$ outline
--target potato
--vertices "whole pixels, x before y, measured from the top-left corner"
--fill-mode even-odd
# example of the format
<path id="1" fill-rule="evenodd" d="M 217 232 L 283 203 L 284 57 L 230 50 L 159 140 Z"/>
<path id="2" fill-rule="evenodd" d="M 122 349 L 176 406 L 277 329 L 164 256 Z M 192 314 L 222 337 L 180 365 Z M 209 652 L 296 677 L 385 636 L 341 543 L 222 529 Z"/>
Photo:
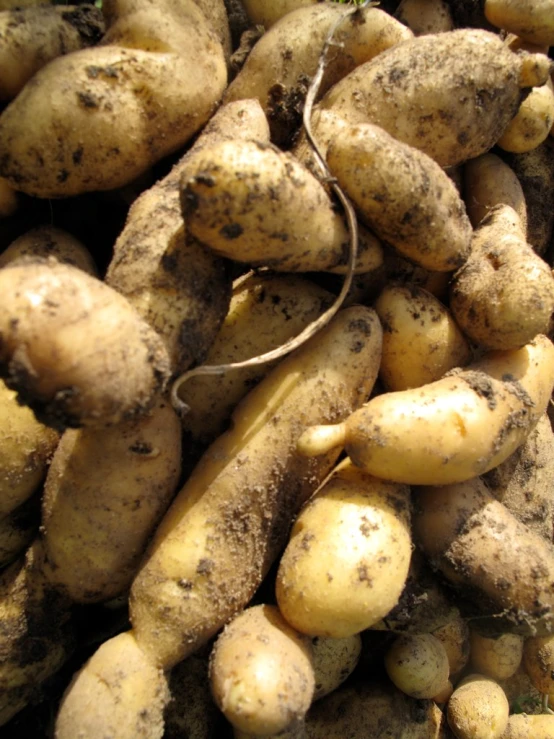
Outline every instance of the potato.
<path id="1" fill-rule="evenodd" d="M 317 637 L 312 639 L 312 661 L 314 670 L 315 684 L 313 700 L 319 700 L 335 690 L 347 679 L 356 667 L 359 661 L 362 647 L 362 641 L 359 633 L 343 638 Z"/>
<path id="2" fill-rule="evenodd" d="M 37 491 L 45 476 L 48 463 L 58 443 L 59 437 L 58 433 L 38 422 L 30 409 L 17 403 L 16 392 L 11 390 L 0 379 L 0 518 L 5 517 L 26 501 Z"/>
<path id="3" fill-rule="evenodd" d="M 504 150 L 516 153 L 523 153 L 534 149 L 546 140 L 554 123 L 554 90 L 549 79 L 542 87 L 534 87 L 529 94 L 521 104 L 517 113 L 497 142 L 498 146 Z"/>
<path id="4" fill-rule="evenodd" d="M 459 616 L 457 618 L 453 618 L 444 625 L 432 631 L 432 635 L 442 643 L 446 652 L 449 664 L 449 675 L 454 676 L 461 672 L 468 662 L 470 655 L 470 633 L 466 620 Z"/>
<path id="5" fill-rule="evenodd" d="M 485 0 L 484 9 L 486 17 L 493 25 L 516 34 L 530 43 L 549 46 L 554 44 L 554 20 L 552 0 Z"/>
<path id="6" fill-rule="evenodd" d="M 178 374 L 203 357 L 214 338 L 229 306 L 231 279 L 223 261 L 205 248 L 189 235 L 183 222 L 179 197 L 179 185 L 182 174 L 192 171 L 195 159 L 210 142 L 251 137 L 268 140 L 269 132 L 266 119 L 259 105 L 254 101 L 243 101 L 221 107 L 202 132 L 191 149 L 181 158 L 168 175 L 140 195 L 131 207 L 125 225 L 114 246 L 114 252 L 106 274 L 107 283 L 127 298 L 137 311 L 162 337 L 170 356 L 173 373 Z"/>
<path id="7" fill-rule="evenodd" d="M 81 242 L 65 230 L 49 225 L 43 225 L 26 232 L 12 242 L 0 256 L 0 268 L 22 257 L 53 257 L 61 262 L 72 265 L 94 276 L 98 276 L 98 271 L 92 255 Z"/>
<path id="8" fill-rule="evenodd" d="M 463 264 L 468 255 L 472 229 L 462 201 L 454 185 L 438 164 L 422 152 L 395 139 L 380 127 L 369 124 L 358 124 L 340 133 L 330 141 L 327 153 L 327 161 L 331 171 L 354 204 L 363 221 L 383 240 L 391 244 L 404 256 L 419 265 L 434 271 L 451 271 Z"/>
<path id="9" fill-rule="evenodd" d="M 292 529 L 290 540 L 280 562 L 276 580 L 276 599 L 283 616 L 296 629 L 306 634 L 339 638 L 359 633 L 384 617 L 397 603 L 407 578 L 411 552 L 409 491 L 406 487 L 389 484 L 362 473 L 346 460 L 300 512 Z"/>
<path id="10" fill-rule="evenodd" d="M 501 681 L 507 679 L 516 673 L 521 663 L 523 652 L 523 637 L 517 634 L 501 633 L 494 637 L 489 637 L 474 629 L 470 629 L 471 660 L 472 666 L 476 672 L 487 676 L 497 681 Z"/>
<path id="11" fill-rule="evenodd" d="M 380 370 L 380 379 L 386 389 L 394 391 L 418 387 L 437 380 L 454 368 L 468 364 L 472 357 L 470 346 L 447 308 L 429 292 L 419 288 L 388 284 L 381 292 L 374 305 L 383 326 L 383 352 Z"/>
<path id="12" fill-rule="evenodd" d="M 554 596 L 551 585 L 554 574 L 554 551 L 551 544 L 519 522 L 507 509 L 490 494 L 480 477 L 462 483 L 445 486 L 426 487 L 417 491 L 417 500 L 414 504 L 413 536 L 415 540 L 435 568 L 463 595 L 468 598 L 474 607 L 472 622 L 476 628 L 492 623 L 498 631 L 505 630 L 526 635 L 530 633 L 548 634 L 554 630 Z"/>
<path id="13" fill-rule="evenodd" d="M 61 55 L 94 45 L 101 39 L 105 29 L 101 12 L 95 7 L 91 5 L 80 6 L 74 5 L 55 6 L 43 5 L 0 12 L 0 66 L 3 72 L 0 82 L 0 100 L 10 100 L 14 98 L 33 75 L 51 60 Z"/>
<path id="14" fill-rule="evenodd" d="M 16 192 L 4 178 L 0 177 L 0 218 L 6 218 L 14 214 L 17 210 L 19 206 L 19 200 Z"/>
<path id="15" fill-rule="evenodd" d="M 260 141 L 220 141 L 204 149 L 195 161 L 195 175 L 183 178 L 181 196 L 184 217 L 191 234 L 218 254 L 255 266 L 265 266 L 281 271 L 316 271 L 333 269 L 347 261 L 349 238 L 344 220 L 318 180 L 291 155 Z M 372 236 L 360 244 L 359 271 L 371 271 L 382 263 L 382 251 L 379 242 Z M 297 206 L 301 200 L 302 210 Z"/>
<path id="16" fill-rule="evenodd" d="M 353 407 L 358 407 L 369 393 L 376 377 L 381 345 L 381 332 L 377 317 L 371 309 L 360 307 L 345 309 L 323 331 L 272 370 L 233 412 L 231 428 L 209 447 L 160 524 L 142 566 L 132 585 L 130 603 L 131 619 L 138 643 L 153 661 L 168 668 L 199 647 L 248 602 L 285 543 L 292 517 L 330 470 L 338 455 L 334 453 L 309 464 L 296 453 L 296 439 L 314 417 L 345 417 Z"/>
<path id="17" fill-rule="evenodd" d="M 242 3 L 252 24 L 256 24 L 261 25 L 268 29 L 281 18 L 291 12 L 301 7 L 305 7 L 316 4 L 320 0 L 242 0 Z"/>
<path id="18" fill-rule="evenodd" d="M 0 317 L 0 373 L 34 411 L 38 418 L 58 429 L 88 425 L 107 425 L 145 413 L 153 405 L 156 393 L 163 389 L 169 375 L 169 363 L 160 338 L 139 317 L 123 296 L 93 277 L 72 266 L 49 259 L 36 259 L 24 263 L 20 261 L 0 268 L 0 293 L 3 297 L 4 310 Z"/>
<path id="19" fill-rule="evenodd" d="M 434 702 L 426 700 L 416 701 L 402 693 L 385 680 L 373 681 L 350 683 L 340 688 L 314 705 L 309 712 L 305 724 L 306 739 L 358 739 L 383 736 L 398 737 L 405 739 L 445 739 L 445 718 Z"/>
<path id="20" fill-rule="evenodd" d="M 554 736 L 554 716 L 545 714 L 541 715 L 528 715 L 524 713 L 509 716 L 508 722 L 506 730 L 502 735 L 501 739 L 552 739 Z"/>
<path id="21" fill-rule="evenodd" d="M 0 664 L 0 727 L 4 724 L 33 699 L 40 696 L 40 684 L 57 672 L 70 656 L 75 646 L 75 629 L 70 617 L 69 603 L 52 589 L 43 575 L 43 553 L 35 541 L 24 555 L 0 574 L 0 653 L 2 657 Z"/>
<path id="22" fill-rule="evenodd" d="M 310 706 L 314 692 L 315 682 L 310 640 L 290 627 L 275 606 L 259 605 L 247 609 L 232 620 L 217 639 L 210 658 L 210 677 L 212 692 L 217 704 L 228 720 L 241 731 L 258 734 L 275 734 L 288 728 L 302 719 Z"/>
<path id="23" fill-rule="evenodd" d="M 554 501 L 552 495 L 554 484 L 554 434 L 548 416 L 544 414 L 525 442 L 501 464 L 486 474 L 483 478 L 489 490 L 497 500 L 507 507 L 516 518 L 549 542 L 553 541 L 554 523 Z"/>
<path id="24" fill-rule="evenodd" d="M 358 65 L 372 59 L 384 50 L 413 36 L 412 32 L 381 9 L 373 7 L 361 8 L 356 13 L 330 2 L 298 8 L 277 21 L 255 45 L 242 68 L 225 92 L 224 101 L 257 98 L 267 114 L 272 133 L 272 142 L 286 146 L 301 123 L 303 103 L 310 81 L 314 77 L 326 39 L 332 27 L 344 16 L 333 37 L 334 53 L 329 55 L 319 90 L 319 96 Z"/>
<path id="25" fill-rule="evenodd" d="M 545 336 L 539 335 L 534 341 L 518 350 L 488 353 L 465 369 L 447 374 L 444 378 L 417 389 L 386 393 L 375 397 L 341 424 L 308 428 L 298 441 L 298 451 L 307 456 L 324 453 L 337 446 L 343 446 L 354 463 L 368 473 L 391 481 L 422 485 L 440 485 L 466 480 L 488 471 L 501 463 L 522 444 L 541 418 L 549 402 L 554 384 L 554 346 Z"/>
<path id="26" fill-rule="evenodd" d="M 489 32 L 477 29 L 462 29 L 443 33 L 421 36 L 387 50 L 371 61 L 361 65 L 331 88 L 319 104 L 322 108 L 335 110 L 352 124 L 372 123 L 381 127 L 398 140 L 422 150 L 442 166 L 450 166 L 478 156 L 491 148 L 515 114 L 521 101 L 521 88 L 544 84 L 548 75 L 549 62 L 545 55 L 518 56 L 505 47 L 499 37 Z"/>
<path id="27" fill-rule="evenodd" d="M 130 182 L 163 157 L 183 146 L 210 117 L 227 81 L 223 49 L 209 22 L 192 0 L 164 0 L 155 4 L 136 2 L 126 8 L 123 0 L 113 0 L 105 5 L 110 16 L 117 19 L 110 26 L 100 46 L 74 52 L 54 60 L 38 72 L 0 116 L 0 173 L 17 189 L 39 197 L 61 197 L 92 191 L 114 189 Z"/>
<path id="28" fill-rule="evenodd" d="M 526 639 L 523 649 L 523 663 L 526 671 L 532 683 L 537 690 L 544 694 L 549 694 L 554 693 L 554 637 L 550 634 L 546 636 L 532 636 Z"/>
<path id="29" fill-rule="evenodd" d="M 505 350 L 516 349 L 528 343 L 538 334 L 547 332 L 554 307 L 554 279 L 550 266 L 536 254 L 526 241 L 516 212 L 507 205 L 500 205 L 492 209 L 474 232 L 470 255 L 467 261 L 453 276 L 450 294 L 450 307 L 456 321 L 464 333 L 473 341 L 488 350 L 493 349 Z"/>
<path id="30" fill-rule="evenodd" d="M 119 739 L 161 739 L 163 732 L 163 710 L 169 699 L 167 681 L 162 671 L 151 664 L 138 647 L 132 633 L 124 632 L 107 641 L 99 648 L 73 680 L 62 700 L 56 723 L 55 736 L 59 739 L 74 739 L 77 735 L 82 739 L 86 737 L 115 736 Z M 129 703 L 148 706 L 148 710 L 140 712 L 136 717 L 128 709 Z"/>
<path id="31" fill-rule="evenodd" d="M 447 711 L 448 724 L 458 739 L 496 739 L 502 736 L 507 726 L 509 713 L 509 705 L 506 697 L 501 687 L 495 681 L 478 674 L 471 674 L 458 684 L 448 702 Z"/>
<path id="32" fill-rule="evenodd" d="M 395 17 L 410 28 L 416 37 L 422 35 L 433 33 L 438 33 L 453 30 L 454 25 L 448 4 L 442 0 L 402 0 L 396 10 Z"/>
<path id="33" fill-rule="evenodd" d="M 42 516 L 42 539 L 47 558 L 46 575 L 55 587 L 76 602 L 87 603 L 104 601 L 126 592 L 134 577 L 148 540 L 168 506 L 179 482 L 181 467 L 181 428 L 178 416 L 167 401 L 159 399 L 147 416 L 107 428 L 68 429 L 63 435 L 53 457 L 45 483 Z"/>
<path id="34" fill-rule="evenodd" d="M 388 676 L 397 687 L 409 696 L 420 699 L 425 698 L 432 698 L 446 689 L 449 675 L 449 663 L 445 648 L 441 642 L 431 634 L 411 634 L 398 637 L 386 653 L 384 663 Z"/>
<path id="35" fill-rule="evenodd" d="M 217 365 L 246 360 L 275 348 L 299 333 L 331 304 L 332 295 L 312 282 L 295 275 L 266 275 L 253 273 L 236 279 L 228 313 L 204 360 L 206 365 Z M 190 378 L 179 390 L 179 398 L 190 407 L 182 419 L 186 446 L 195 450 L 206 446 L 224 431 L 234 408 L 247 393 L 277 362 L 237 369 L 222 375 L 202 375 Z"/>
<path id="36" fill-rule="evenodd" d="M 525 198 L 521 185 L 514 171 L 499 157 L 495 154 L 489 152 L 465 163 L 464 168 L 464 198 L 468 215 L 473 227 L 477 228 L 482 219 L 497 205 L 507 205 L 515 210 L 520 220 L 523 233 L 527 234 L 527 212 Z"/>

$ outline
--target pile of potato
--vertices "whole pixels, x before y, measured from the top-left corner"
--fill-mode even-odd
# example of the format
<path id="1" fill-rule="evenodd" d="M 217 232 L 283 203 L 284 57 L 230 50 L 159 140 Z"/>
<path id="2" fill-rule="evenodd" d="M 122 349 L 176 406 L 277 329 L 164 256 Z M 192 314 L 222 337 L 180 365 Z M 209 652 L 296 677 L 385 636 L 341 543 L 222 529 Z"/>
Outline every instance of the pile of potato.
<path id="1" fill-rule="evenodd" d="M 69 739 L 264 739 L 385 739 L 552 739 L 554 733 L 554 537 L 554 434 L 549 414 L 554 392 L 554 61 L 554 0 L 412 0 L 347 3 L 316 0 L 110 0 L 93 5 L 0 0 L 0 721 L 0 736 Z"/>

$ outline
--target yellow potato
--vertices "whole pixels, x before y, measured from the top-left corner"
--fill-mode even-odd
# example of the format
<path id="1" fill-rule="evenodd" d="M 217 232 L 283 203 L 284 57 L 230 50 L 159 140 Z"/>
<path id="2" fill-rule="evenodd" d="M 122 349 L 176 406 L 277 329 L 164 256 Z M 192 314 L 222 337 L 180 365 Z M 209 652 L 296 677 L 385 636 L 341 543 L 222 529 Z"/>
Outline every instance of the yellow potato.
<path id="1" fill-rule="evenodd" d="M 210 657 L 210 682 L 215 701 L 228 720 L 241 731 L 257 734 L 275 734 L 288 728 L 303 719 L 311 703 L 315 686 L 311 641 L 296 631 L 284 620 L 276 606 L 258 605 L 247 609 L 233 619 L 225 628 L 216 641 Z"/>
<path id="2" fill-rule="evenodd" d="M 72 265 L 94 276 L 98 276 L 98 271 L 91 253 L 78 239 L 62 229 L 49 225 L 32 228 L 14 241 L 0 254 L 0 268 L 22 257 L 53 257 L 61 262 Z"/>
<path id="3" fill-rule="evenodd" d="M 521 663 L 523 652 L 523 637 L 517 634 L 501 633 L 493 637 L 483 635 L 474 629 L 470 629 L 471 664 L 475 671 L 498 681 L 504 680 L 515 674 Z"/>
<path id="4" fill-rule="evenodd" d="M 545 714 L 529 715 L 524 713 L 509 716 L 507 727 L 501 739 L 554 739 L 554 716 Z"/>
<path id="5" fill-rule="evenodd" d="M 448 657 L 442 642 L 430 634 L 411 634 L 397 637 L 386 653 L 384 663 L 388 676 L 397 687 L 409 696 L 420 699 L 426 698 L 430 699 L 443 692 L 448 687 L 449 667 Z"/>
<path id="6" fill-rule="evenodd" d="M 354 463 L 368 473 L 386 480 L 422 485 L 441 485 L 468 480 L 497 466 L 523 443 L 539 421 L 549 402 L 554 384 L 554 346 L 547 337 L 539 335 L 535 340 L 518 350 L 490 352 L 464 369 L 450 373 L 441 379 L 417 389 L 386 393 L 375 397 L 341 424 L 311 427 L 301 435 L 298 445 L 299 451 L 306 456 L 318 455 L 342 445 Z"/>
<path id="7" fill-rule="evenodd" d="M 523 649 L 523 662 L 525 669 L 535 688 L 544 694 L 549 694 L 554 693 L 554 638 L 551 634 L 547 636 L 532 636 L 526 640 Z"/>
<path id="8" fill-rule="evenodd" d="M 515 153 L 522 153 L 533 150 L 543 142 L 549 134 L 554 123 L 554 90 L 549 79 L 542 87 L 534 87 L 521 104 L 517 113 L 496 143 L 500 148 Z"/>
<path id="9" fill-rule="evenodd" d="M 276 597 L 280 610 L 291 625 L 306 634 L 339 638 L 359 633 L 384 617 L 397 603 L 406 582 L 411 554 L 409 491 L 406 487 L 383 482 L 359 471 L 347 459 L 301 511 L 293 527 L 289 543 L 281 559 L 276 581 Z"/>
<path id="10" fill-rule="evenodd" d="M 362 647 L 362 639 L 358 633 L 344 638 L 316 637 L 312 639 L 312 658 L 315 680 L 315 686 L 313 700 L 319 700 L 335 690 L 348 678 L 355 668 L 360 658 Z"/>
<path id="11" fill-rule="evenodd" d="M 508 701 L 501 687 L 495 681 L 478 674 L 471 674 L 459 683 L 448 701 L 447 710 L 448 723 L 457 739 L 500 739 L 507 726 L 509 714 L 509 706 Z"/>
<path id="12" fill-rule="evenodd" d="M 485 0 L 484 7 L 485 16 L 489 22 L 498 27 L 516 34 L 530 43 L 549 46 L 554 44 L 554 14 L 551 0 Z"/>
<path id="13" fill-rule="evenodd" d="M 395 17 L 410 28 L 416 36 L 453 30 L 454 26 L 448 3 L 443 0 L 402 0 L 396 10 Z"/>
<path id="14" fill-rule="evenodd" d="M 388 284 L 381 292 L 374 305 L 383 326 L 383 352 L 380 370 L 380 378 L 385 388 L 393 391 L 419 387 L 439 379 L 450 370 L 468 364 L 472 357 L 470 346 L 447 308 L 429 292 L 419 288 Z"/>
<path id="15" fill-rule="evenodd" d="M 465 619 L 459 616 L 457 618 L 453 618 L 444 625 L 432 631 L 432 635 L 442 643 L 446 651 L 449 663 L 449 674 L 454 676 L 461 672 L 469 660 L 470 654 L 470 635 L 469 628 Z"/>

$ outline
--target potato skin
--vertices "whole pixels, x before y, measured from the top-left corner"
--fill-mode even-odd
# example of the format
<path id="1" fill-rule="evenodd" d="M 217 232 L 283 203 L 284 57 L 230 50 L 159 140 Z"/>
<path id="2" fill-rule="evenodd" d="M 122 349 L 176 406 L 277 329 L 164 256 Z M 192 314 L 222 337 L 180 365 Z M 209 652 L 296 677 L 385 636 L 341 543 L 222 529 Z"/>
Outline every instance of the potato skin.
<path id="1" fill-rule="evenodd" d="M 34 411 L 38 418 L 54 428 L 77 427 L 85 425 L 107 425 L 140 415 L 152 406 L 156 393 L 163 389 L 169 375 L 169 362 L 160 338 L 138 316 L 125 298 L 100 281 L 76 268 L 53 259 L 19 262 L 0 268 L 0 288 L 5 308 L 0 319 L 0 373 Z"/>
<path id="2" fill-rule="evenodd" d="M 301 632 L 312 635 L 342 638 L 361 632 L 384 617 L 397 603 L 406 581 L 411 556 L 410 515 L 409 491 L 407 487 L 383 482 L 361 472 L 347 460 L 336 469 L 328 482 L 315 494 L 301 511 L 292 529 L 289 542 L 280 562 L 276 580 L 276 597 L 280 610 L 289 623 Z"/>
<path id="3" fill-rule="evenodd" d="M 90 191 L 114 189 L 132 181 L 155 162 L 182 146 L 209 118 L 226 84 L 227 75 L 222 47 L 210 25 L 192 0 L 184 0 L 179 4 L 166 0 L 143 10 L 132 7 L 119 15 L 98 47 L 77 51 L 54 60 L 38 72 L 0 116 L 0 173 L 17 189 L 39 197 L 64 197 Z"/>
<path id="4" fill-rule="evenodd" d="M 235 409 L 232 426 L 205 453 L 160 524 L 142 566 L 132 585 L 130 601 L 131 621 L 139 643 L 152 659 L 167 668 L 197 649 L 249 601 L 286 540 L 292 516 L 330 470 L 337 456 L 336 452 L 308 465 L 296 452 L 296 439 L 313 418 L 345 417 L 353 407 L 358 407 L 369 393 L 377 374 L 381 343 L 381 329 L 374 311 L 358 307 L 344 310 L 314 340 L 280 363 Z"/>
<path id="5" fill-rule="evenodd" d="M 528 0 L 524 1 L 518 0 L 485 0 L 484 11 L 487 20 L 497 27 L 514 33 L 526 41 L 534 44 L 549 46 L 554 44 L 554 20 L 551 0 Z"/>
<path id="6" fill-rule="evenodd" d="M 288 624 L 275 606 L 259 605 L 246 609 L 228 624 L 215 643 L 210 659 L 210 678 L 213 694 L 216 702 L 228 720 L 241 731 L 257 734 L 274 734 L 284 730 L 304 717 L 312 701 L 315 683 L 310 640 L 296 631 Z"/>
<path id="7" fill-rule="evenodd" d="M 546 140 L 554 122 L 554 92 L 549 79 L 546 84 L 540 87 L 534 87 L 522 103 L 516 115 L 497 142 L 498 146 L 504 150 L 516 153 L 523 153 L 534 149 Z"/>
<path id="8" fill-rule="evenodd" d="M 74 266 L 94 276 L 98 277 L 98 271 L 92 255 L 80 241 L 64 230 L 50 225 L 44 225 L 32 229 L 14 240 L 0 255 L 0 268 L 22 257 L 53 257 L 60 261 Z"/>
<path id="9" fill-rule="evenodd" d="M 554 716 L 545 714 L 529 715 L 524 713 L 509 716 L 507 727 L 501 739 L 553 739 L 554 735 Z"/>
<path id="10" fill-rule="evenodd" d="M 441 379 L 420 388 L 383 394 L 375 397 L 348 418 L 344 424 L 308 428 L 299 441 L 299 450 L 307 456 L 325 452 L 337 445 L 342 445 L 354 463 L 365 471 L 383 479 L 417 485 L 440 485 L 468 480 L 493 468 L 505 460 L 527 437 L 537 424 L 549 403 L 554 383 L 554 346 L 546 336 L 539 335 L 536 339 L 519 350 L 490 352 L 464 369 L 450 373 Z"/>
<path id="11" fill-rule="evenodd" d="M 333 108 L 353 124 L 364 122 L 378 125 L 399 140 L 423 151 L 443 166 L 453 165 L 477 156 L 491 148 L 515 114 L 520 104 L 520 59 L 507 49 L 497 35 L 478 29 L 461 29 L 454 31 L 418 37 L 385 51 L 373 60 L 360 66 L 338 83 L 325 95 L 320 104 L 322 108 Z"/>
<path id="12" fill-rule="evenodd" d="M 430 699 L 443 692 L 448 687 L 449 667 L 448 657 L 443 643 L 431 634 L 411 634 L 397 637 L 385 654 L 384 663 L 388 676 L 397 687 L 409 696 L 419 699 Z"/>
<path id="13" fill-rule="evenodd" d="M 501 687 L 495 681 L 478 674 L 473 674 L 466 677 L 456 688 L 449 700 L 447 708 L 447 716 L 449 725 L 458 739 L 499 739 L 505 730 L 508 722 L 509 712 L 509 706 L 508 701 Z"/>
<path id="14" fill-rule="evenodd" d="M 354 204 L 365 223 L 382 239 L 394 246 L 401 254 L 417 264 L 433 271 L 451 271 L 463 264 L 469 252 L 472 229 L 462 201 L 454 184 L 437 163 L 423 152 L 394 138 L 377 125 L 359 124 L 342 131 L 330 141 L 327 153 L 327 161 L 331 171 Z"/>
<path id="15" fill-rule="evenodd" d="M 502 633 L 493 637 L 484 636 L 473 628 L 470 632 L 471 658 L 472 667 L 477 672 L 498 681 L 505 680 L 513 676 L 517 671 L 521 663 L 523 654 L 523 636 L 516 634 Z"/>
<path id="16" fill-rule="evenodd" d="M 46 574 L 52 584 L 76 602 L 87 603 L 104 601 L 126 592 L 132 581 L 149 538 L 169 504 L 179 481 L 181 466 L 181 427 L 179 418 L 168 401 L 158 400 L 153 409 L 143 418 L 117 424 L 107 429 L 102 428 L 68 429 L 63 435 L 53 457 L 45 484 L 42 514 L 42 539 L 47 558 Z"/>
<path id="17" fill-rule="evenodd" d="M 473 227 L 477 228 L 479 224 L 493 207 L 503 204 L 508 205 L 514 209 L 519 217 L 524 235 L 527 233 L 527 212 L 525 198 L 521 184 L 515 173 L 500 157 L 495 154 L 488 152 L 465 163 L 463 170 L 464 184 L 464 197 L 467 212 Z"/>
<path id="18" fill-rule="evenodd" d="M 375 308 L 383 326 L 383 353 L 380 371 L 380 379 L 387 390 L 397 391 L 421 386 L 439 379 L 450 370 L 468 364 L 473 356 L 469 345 L 450 312 L 434 295 L 419 287 L 390 284 L 384 287 L 374 304 Z"/>
<path id="19" fill-rule="evenodd" d="M 554 307 L 554 279 L 550 266 L 534 252 L 531 246 L 527 244 L 517 215 L 513 209 L 506 205 L 499 205 L 492 209 L 474 232 L 470 255 L 465 263 L 453 276 L 450 293 L 450 307 L 457 322 L 468 338 L 486 349 L 510 350 L 525 345 L 538 334 L 547 332 Z"/>
<path id="20" fill-rule="evenodd" d="M 3 72 L 0 81 L 0 100 L 10 100 L 14 98 L 33 75 L 51 60 L 57 57 L 97 43 L 103 35 L 105 27 L 101 11 L 91 5 L 84 6 L 66 5 L 62 7 L 45 5 L 40 7 L 20 8 L 0 13 L 0 37 L 2 41 L 0 48 L 0 66 Z"/>
<path id="21" fill-rule="evenodd" d="M 448 581 L 474 604 L 479 612 L 472 614 L 475 627 L 487 626 L 491 618 L 496 630 L 508 630 L 526 635 L 535 633 L 545 635 L 554 631 L 554 597 L 551 586 L 554 575 L 554 553 L 551 544 L 522 524 L 499 502 L 489 492 L 480 478 L 474 478 L 463 483 L 445 486 L 425 487 L 418 490 L 414 510 L 413 537 L 434 566 Z"/>
<path id="22" fill-rule="evenodd" d="M 343 638 L 335 638 L 317 637 L 312 640 L 312 658 L 315 678 L 314 701 L 319 700 L 335 690 L 348 678 L 355 668 L 360 658 L 362 647 L 362 640 L 359 634 Z"/>
<path id="23" fill-rule="evenodd" d="M 166 679 L 161 670 L 153 666 L 138 647 L 132 633 L 124 632 L 104 643 L 95 653 L 74 678 L 62 700 L 56 722 L 55 735 L 57 739 L 97 739 L 101 736 L 116 736 L 120 739 L 161 739 L 163 732 L 163 710 L 169 699 L 169 693 Z M 129 703 L 144 706 L 147 710 L 136 712 L 129 710 Z"/>

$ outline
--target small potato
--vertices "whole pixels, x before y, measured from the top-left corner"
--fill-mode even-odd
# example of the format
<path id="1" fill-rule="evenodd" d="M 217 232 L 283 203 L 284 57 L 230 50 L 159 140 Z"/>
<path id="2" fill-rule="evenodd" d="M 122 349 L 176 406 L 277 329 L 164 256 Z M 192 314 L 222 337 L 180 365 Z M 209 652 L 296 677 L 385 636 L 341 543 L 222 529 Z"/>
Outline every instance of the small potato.
<path id="1" fill-rule="evenodd" d="M 554 311 L 554 279 L 550 266 L 535 253 L 524 237 L 521 224 L 515 211 L 507 205 L 500 205 L 492 209 L 473 234 L 471 254 L 465 263 L 455 274 L 451 283 L 450 307 L 456 321 L 468 338 L 486 349 L 509 350 L 518 348 L 533 340 L 536 335 L 547 332 L 551 316 Z"/>
<path id="2" fill-rule="evenodd" d="M 470 635 L 469 628 L 465 619 L 460 617 L 451 620 L 443 626 L 432 631 L 432 635 L 442 643 L 446 651 L 449 663 L 449 674 L 454 676 L 461 672 L 469 660 L 470 654 Z"/>
<path id="3" fill-rule="evenodd" d="M 256 24 L 261 25 L 268 29 L 281 18 L 291 12 L 301 7 L 305 7 L 316 4 L 320 0 L 242 0 L 242 3 L 252 24 Z"/>
<path id="4" fill-rule="evenodd" d="M 337 468 L 329 481 L 312 498 L 296 519 L 288 545 L 281 559 L 276 581 L 276 598 L 284 617 L 298 630 L 306 634 L 339 638 L 349 636 L 362 631 L 381 619 L 396 605 L 406 582 L 411 554 L 411 539 L 409 529 L 410 504 L 407 487 L 389 484 L 358 471 L 347 459 Z"/>
<path id="5" fill-rule="evenodd" d="M 508 722 L 509 712 L 509 706 L 508 701 L 501 687 L 495 681 L 478 674 L 470 674 L 456 688 L 448 701 L 447 710 L 448 724 L 458 739 L 499 739 L 505 730 Z"/>
<path id="6" fill-rule="evenodd" d="M 312 701 L 315 684 L 310 640 L 290 627 L 275 606 L 260 605 L 249 608 L 228 624 L 216 642 L 210 658 L 210 680 L 215 701 L 228 720 L 241 731 L 259 734 L 274 734 L 287 729 L 304 717 Z"/>
<path id="7" fill-rule="evenodd" d="M 519 110 L 497 142 L 498 146 L 504 150 L 515 153 L 523 153 L 534 149 L 546 140 L 554 123 L 554 90 L 549 79 L 546 84 L 540 87 L 534 87 L 529 94 L 521 104 Z"/>
<path id="8" fill-rule="evenodd" d="M 554 693 L 554 636 L 550 635 L 546 636 L 533 636 L 526 639 L 523 649 L 523 661 L 525 669 L 531 680 L 535 688 L 544 694 L 550 694 Z"/>
<path id="9" fill-rule="evenodd" d="M 139 416 L 153 405 L 156 394 L 164 388 L 169 376 L 169 361 L 160 338 L 135 312 L 126 299 L 104 283 L 74 267 L 51 258 L 36 259 L 23 262 L 19 260 L 0 269 L 0 287 L 4 308 L 0 317 L 0 372 L 10 387 L 14 388 L 39 417 L 54 428 L 79 427 L 83 425 L 106 425 Z"/>
<path id="10" fill-rule="evenodd" d="M 464 168 L 464 198 L 468 215 L 473 227 L 477 228 L 479 224 L 492 208 L 498 205 L 508 205 L 514 209 L 519 217 L 524 236 L 527 232 L 527 212 L 525 198 L 521 185 L 514 171 L 499 157 L 495 154 L 489 152 L 465 163 Z"/>
<path id="11" fill-rule="evenodd" d="M 315 637 L 312 641 L 312 658 L 315 680 L 315 686 L 313 700 L 315 701 L 320 699 L 337 689 L 352 673 L 359 661 L 362 648 L 362 641 L 359 633 L 354 635 L 342 638 Z"/>
<path id="12" fill-rule="evenodd" d="M 524 639 L 520 634 L 502 633 L 494 637 L 484 636 L 474 629 L 470 629 L 471 664 L 476 672 L 487 676 L 497 681 L 505 680 L 512 676 L 520 666 L 523 654 L 523 647 Z"/>
<path id="13" fill-rule="evenodd" d="M 67 232 L 54 226 L 46 225 L 31 229 L 11 243 L 0 256 L 0 268 L 22 257 L 53 257 L 63 263 L 72 265 L 94 276 L 98 276 L 98 271 L 91 253 L 80 241 Z"/>
<path id="14" fill-rule="evenodd" d="M 549 46 L 554 44 L 554 8 L 552 0 L 485 0 L 484 7 L 485 16 L 491 23 L 497 27 L 514 33 L 530 43 Z"/>
<path id="15" fill-rule="evenodd" d="M 430 634 L 412 634 L 398 637 L 386 653 L 384 662 L 387 673 L 394 684 L 407 695 L 418 699 L 433 698 L 447 688 L 449 673 L 449 663 L 445 648 L 439 640 Z"/>
<path id="16" fill-rule="evenodd" d="M 469 252 L 472 229 L 462 201 L 454 184 L 437 163 L 423 152 L 394 138 L 379 126 L 368 124 L 359 124 L 342 131 L 331 140 L 327 152 L 327 161 L 331 171 L 356 207 L 362 220 L 382 239 L 393 246 L 404 256 L 420 266 L 437 271 L 451 271 L 463 264 Z"/>
<path id="17" fill-rule="evenodd" d="M 448 3 L 443 0 L 402 0 L 399 5 L 395 13 L 395 17 L 410 28 L 413 32 L 415 36 L 419 36 L 434 33 L 438 33 L 453 30 L 454 26 Z"/>
<path id="18" fill-rule="evenodd" d="M 380 370 L 380 378 L 385 388 L 393 391 L 419 387 L 439 379 L 450 370 L 468 364 L 472 357 L 470 346 L 447 308 L 429 292 L 416 287 L 406 287 L 390 284 L 384 288 L 373 305 L 383 325 L 383 352 Z"/>

